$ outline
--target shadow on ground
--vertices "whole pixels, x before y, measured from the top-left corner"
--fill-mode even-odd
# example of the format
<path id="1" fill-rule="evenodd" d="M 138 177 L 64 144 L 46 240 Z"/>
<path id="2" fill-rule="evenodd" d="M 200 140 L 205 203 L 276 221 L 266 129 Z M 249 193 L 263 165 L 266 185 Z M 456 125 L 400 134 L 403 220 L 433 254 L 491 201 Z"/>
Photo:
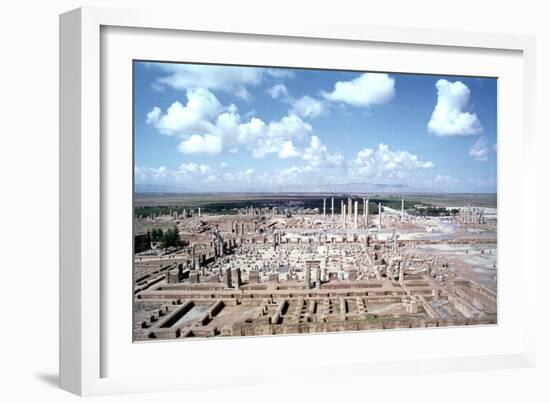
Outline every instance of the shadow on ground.
<path id="1" fill-rule="evenodd" d="M 36 378 L 40 380 L 46 384 L 53 387 L 59 387 L 59 376 L 58 374 L 48 373 L 38 373 L 40 374 L 35 374 Z"/>

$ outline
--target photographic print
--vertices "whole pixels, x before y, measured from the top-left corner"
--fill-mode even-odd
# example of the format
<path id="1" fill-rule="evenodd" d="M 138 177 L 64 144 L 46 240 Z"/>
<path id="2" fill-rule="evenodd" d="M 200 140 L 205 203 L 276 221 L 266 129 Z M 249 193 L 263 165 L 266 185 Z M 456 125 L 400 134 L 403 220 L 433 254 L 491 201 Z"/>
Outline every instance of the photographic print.
<path id="1" fill-rule="evenodd" d="M 294 334 L 497 324 L 497 78 L 385 72 L 222 65 L 135 60 L 133 64 L 134 189 L 133 200 L 133 232 L 134 250 L 133 279 L 133 341 Z"/>

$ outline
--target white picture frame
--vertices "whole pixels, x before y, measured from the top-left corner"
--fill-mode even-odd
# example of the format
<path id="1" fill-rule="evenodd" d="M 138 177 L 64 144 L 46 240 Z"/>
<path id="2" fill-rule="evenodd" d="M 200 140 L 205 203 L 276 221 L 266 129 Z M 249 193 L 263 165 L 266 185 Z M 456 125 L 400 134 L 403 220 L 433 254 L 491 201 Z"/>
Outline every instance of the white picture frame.
<path id="1" fill-rule="evenodd" d="M 112 323 L 104 318 L 110 313 L 104 282 L 109 276 L 103 271 L 108 265 L 103 238 L 107 198 L 106 163 L 110 141 L 103 141 L 101 133 L 107 130 L 102 112 L 102 71 L 102 31 L 109 27 L 201 33 L 207 34 L 252 36 L 257 40 L 305 42 L 312 40 L 326 40 L 338 43 L 374 43 L 382 47 L 390 45 L 428 47 L 436 49 L 465 49 L 482 55 L 492 51 L 515 52 L 521 65 L 521 99 L 515 101 L 521 109 L 521 132 L 504 145 L 501 155 L 521 162 L 514 180 L 522 185 L 524 194 L 534 193 L 536 182 L 534 151 L 536 146 L 534 133 L 535 51 L 534 38 L 529 36 L 366 26 L 306 19 L 298 24 L 291 21 L 284 24 L 268 20 L 208 19 L 190 15 L 154 10 L 122 10 L 98 8 L 81 8 L 61 15 L 60 20 L 60 384 L 62 388 L 80 395 L 145 392 L 228 385 L 237 383 L 242 386 L 289 380 L 291 375 L 282 371 L 276 376 L 260 370 L 263 357 L 249 353 L 248 363 L 256 362 L 257 370 L 246 373 L 246 378 L 231 375 L 224 378 L 221 373 L 214 373 L 207 383 L 201 376 L 172 375 L 125 374 L 123 368 L 115 374 L 105 366 L 109 358 L 119 346 L 113 345 L 104 327 Z M 488 354 L 473 349 L 471 354 L 439 352 L 435 355 L 374 360 L 358 354 L 346 360 L 336 356 L 323 362 L 313 362 L 301 380 L 322 379 L 327 368 L 350 370 L 361 376 L 388 374 L 527 367 L 534 365 L 535 321 L 533 316 L 517 322 L 514 337 L 521 334 L 522 342 L 498 353 L 494 351 Z M 527 254 L 529 234 L 536 231 L 535 214 L 525 215 L 517 228 L 520 232 L 517 252 L 522 274 L 517 280 L 527 307 L 535 312 L 535 284 L 528 279 L 536 277 L 536 254 Z M 232 340 L 232 348 L 247 348 L 246 343 L 255 351 L 270 343 L 284 345 L 286 349 L 302 349 L 306 338 L 298 336 L 279 338 L 254 338 L 250 340 Z M 207 341 L 213 345 L 192 342 L 194 349 L 212 355 L 207 359 L 216 360 L 216 352 L 224 347 L 219 341 Z M 345 336 L 345 343 L 356 343 L 369 332 Z M 162 352 L 180 349 L 181 343 L 162 343 Z M 314 336 L 316 341 L 334 344 L 335 335 Z M 450 334 L 459 337 L 475 329 L 449 329 Z M 502 212 L 499 199 L 499 248 L 503 235 L 500 226 Z M 480 331 L 496 334 L 506 326 Z M 435 340 L 444 334 L 437 328 L 433 336 Z M 387 337 L 401 339 L 407 331 L 400 331 L 400 335 Z M 426 336 L 421 333 L 414 333 L 415 340 Z M 188 357 L 198 362 L 200 354 Z M 499 160 L 499 176 L 504 172 Z M 288 368 L 298 364 L 289 361 Z M 514 148 L 522 152 L 514 156 Z M 499 177 L 499 198 L 502 183 Z M 155 361 L 155 365 L 162 365 L 162 361 Z"/>

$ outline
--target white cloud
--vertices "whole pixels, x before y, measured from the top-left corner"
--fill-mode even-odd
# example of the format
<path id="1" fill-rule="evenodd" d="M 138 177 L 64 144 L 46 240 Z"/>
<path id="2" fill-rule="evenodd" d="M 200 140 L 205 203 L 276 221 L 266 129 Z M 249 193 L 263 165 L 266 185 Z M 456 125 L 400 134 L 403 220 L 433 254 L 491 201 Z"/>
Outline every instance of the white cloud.
<path id="1" fill-rule="evenodd" d="M 436 84 L 437 92 L 437 102 L 428 125 L 428 131 L 438 136 L 461 136 L 474 135 L 482 131 L 482 127 L 476 114 L 465 111 L 468 106 L 468 102 L 470 97 L 470 91 L 468 87 L 460 81 L 452 82 L 443 79 L 439 79 Z"/>
<path id="2" fill-rule="evenodd" d="M 160 108 L 156 107 L 148 114 L 148 124 L 154 124 L 161 134 L 187 136 L 195 134 L 208 132 L 212 130 L 212 125 L 209 120 L 218 115 L 223 108 L 215 96 L 210 91 L 200 88 L 187 90 L 187 103 L 184 107 L 180 102 L 176 101 L 169 107 L 164 115 L 160 116 L 161 113 Z M 149 114 L 156 118 L 149 121 Z"/>
<path id="3" fill-rule="evenodd" d="M 320 115 L 325 112 L 325 109 L 323 103 L 307 95 L 293 102 L 292 111 L 301 116 L 307 118 L 314 118 Z"/>
<path id="4" fill-rule="evenodd" d="M 245 101 L 250 101 L 254 98 L 252 94 L 244 87 L 239 87 L 235 89 L 234 94 L 237 97 Z"/>
<path id="5" fill-rule="evenodd" d="M 279 158 L 285 159 L 290 158 L 292 158 L 300 156 L 300 155 L 299 151 L 295 148 L 291 140 L 288 140 L 283 142 L 282 146 L 278 154 Z"/>
<path id="6" fill-rule="evenodd" d="M 280 121 L 271 122 L 268 126 L 266 134 L 270 137 L 279 138 L 304 138 L 306 134 L 310 133 L 312 130 L 312 126 L 304 121 L 296 115 L 292 113 L 282 118 Z"/>
<path id="7" fill-rule="evenodd" d="M 147 113 L 146 119 L 146 123 L 148 124 L 152 124 L 157 122 L 159 119 L 161 114 L 161 110 L 159 107 L 155 106 L 149 113 Z"/>
<path id="8" fill-rule="evenodd" d="M 165 63 L 167 64 L 156 64 L 161 70 L 165 71 L 168 75 L 158 79 L 157 84 L 166 85 L 176 89 L 203 88 L 211 90 L 236 91 L 243 91 L 240 89 L 250 85 L 255 86 L 261 82 L 266 69 L 257 68 L 222 66 L 181 64 Z"/>
<path id="9" fill-rule="evenodd" d="M 368 106 L 375 104 L 383 104 L 388 102 L 395 96 L 395 80 L 387 74 L 383 73 L 364 73 L 355 79 L 348 81 L 340 81 L 336 83 L 333 91 L 329 93 L 322 91 L 322 96 L 326 99 L 335 102 L 343 102 L 357 107 Z"/>
<path id="10" fill-rule="evenodd" d="M 267 89 L 267 93 L 273 98 L 276 99 L 280 98 L 284 98 L 288 96 L 288 92 L 287 88 L 284 84 L 278 83 Z"/>
<path id="11" fill-rule="evenodd" d="M 159 92 L 163 91 L 164 90 L 164 86 L 163 85 L 156 82 L 152 82 L 154 83 L 151 83 L 151 87 L 154 91 Z"/>
<path id="12" fill-rule="evenodd" d="M 282 80 L 294 77 L 294 72 L 288 69 L 284 69 L 230 66 L 200 65 L 166 63 L 152 64 L 166 74 L 152 83 L 153 88 L 158 91 L 162 90 L 166 86 L 180 90 L 185 90 L 193 88 L 202 88 L 215 91 L 224 91 L 229 92 L 242 99 L 248 101 L 252 99 L 252 96 L 246 87 L 257 86 L 268 78 Z"/>
<path id="13" fill-rule="evenodd" d="M 212 172 L 212 167 L 206 164 L 188 163 L 184 163 L 180 165 L 179 169 L 181 172 L 190 173 L 197 173 L 206 174 Z"/>
<path id="14" fill-rule="evenodd" d="M 486 137 L 482 136 L 470 147 L 470 154 L 475 160 L 480 161 L 487 161 L 489 152 L 488 141 Z"/>
<path id="15" fill-rule="evenodd" d="M 326 112 L 326 107 L 323 101 L 310 97 L 312 96 L 305 95 L 300 98 L 296 99 L 290 96 L 287 88 L 284 84 L 278 83 L 268 88 L 266 91 L 273 99 L 277 99 L 292 106 L 288 114 L 295 114 L 305 118 L 314 118 Z"/>
<path id="16" fill-rule="evenodd" d="M 292 176 L 301 175 L 305 173 L 309 173 L 318 171 L 317 169 L 312 167 L 308 165 L 304 166 L 295 166 L 287 168 L 282 169 L 280 172 L 281 175 L 287 177 Z"/>
<path id="17" fill-rule="evenodd" d="M 419 160 L 418 156 L 406 151 L 392 151 L 386 144 L 380 143 L 376 150 L 366 148 L 360 151 L 355 159 L 350 164 L 349 170 L 350 177 L 390 178 L 405 178 L 412 172 L 419 169 L 426 169 L 433 168 L 434 164 L 430 161 L 423 161 Z"/>
<path id="18" fill-rule="evenodd" d="M 179 144 L 178 148 L 182 153 L 187 154 L 193 154 L 212 155 L 219 154 L 222 150 L 223 147 L 221 138 L 217 136 L 209 134 L 204 135 L 193 135 Z"/>
<path id="19" fill-rule="evenodd" d="M 294 78 L 295 74 L 293 70 L 281 68 L 269 68 L 264 71 L 268 74 L 268 75 L 274 78 L 282 79 L 287 78 Z"/>
<path id="20" fill-rule="evenodd" d="M 340 154 L 330 154 L 327 149 L 326 145 L 322 144 L 321 140 L 317 136 L 313 135 L 311 137 L 309 146 L 303 151 L 302 159 L 309 162 L 312 167 L 336 167 L 341 166 L 344 162 L 344 157 Z"/>
<path id="21" fill-rule="evenodd" d="M 165 166 L 161 166 L 157 168 L 141 167 L 135 167 L 135 179 L 136 183 L 140 183 L 161 182 L 172 175 L 170 172 Z"/>
<path id="22" fill-rule="evenodd" d="M 213 183 L 220 182 L 222 177 L 227 174 L 224 170 L 225 167 L 215 168 L 207 164 L 201 164 L 190 162 L 188 163 L 183 163 L 176 169 L 169 169 L 164 166 L 158 168 L 140 167 L 135 167 L 135 177 L 136 183 L 143 184 L 185 185 L 190 186 L 195 189 L 194 185 L 198 183 Z"/>
<path id="23" fill-rule="evenodd" d="M 281 152 L 285 142 L 293 140 L 303 142 L 312 132 L 312 126 L 305 122 L 297 115 L 291 112 L 279 120 L 266 123 L 257 117 L 252 117 L 247 121 L 243 122 L 236 106 L 232 104 L 227 107 L 222 106 L 216 97 L 208 89 L 197 88 L 187 90 L 187 101 L 186 106 L 176 101 L 163 113 L 157 106 L 147 115 L 152 117 L 148 120 L 161 134 L 178 136 L 183 140 L 178 147 L 180 151 L 186 154 L 202 154 L 211 155 L 220 153 L 225 149 L 229 152 L 235 152 L 242 146 L 249 150 L 255 158 L 262 158 L 269 154 L 277 154 Z M 295 152 L 289 153 L 288 144 L 287 149 L 280 155 L 287 157 Z"/>
<path id="24" fill-rule="evenodd" d="M 299 142 L 303 142 L 313 130 L 310 124 L 304 122 L 301 118 L 294 114 L 290 114 L 277 121 L 271 122 L 267 125 L 259 119 L 252 119 L 249 123 L 241 124 L 239 138 L 241 143 L 251 151 L 254 158 L 263 158 L 269 154 L 274 154 L 285 155 L 285 153 L 280 154 L 287 141 L 294 140 Z"/>
<path id="25" fill-rule="evenodd" d="M 206 178 L 204 180 L 205 183 L 216 183 L 221 181 L 221 178 L 215 174 L 211 174 Z"/>

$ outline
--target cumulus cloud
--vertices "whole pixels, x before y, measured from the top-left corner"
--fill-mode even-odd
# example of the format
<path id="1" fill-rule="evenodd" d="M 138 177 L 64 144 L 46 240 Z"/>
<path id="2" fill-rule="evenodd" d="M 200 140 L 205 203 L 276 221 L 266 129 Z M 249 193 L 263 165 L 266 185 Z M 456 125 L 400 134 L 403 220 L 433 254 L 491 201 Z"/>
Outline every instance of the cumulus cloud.
<path id="1" fill-rule="evenodd" d="M 290 105 L 289 113 L 296 114 L 303 118 L 315 118 L 327 111 L 325 104 L 322 100 L 316 99 L 308 95 L 305 95 L 299 98 L 295 98 L 290 95 L 287 88 L 284 84 L 278 83 L 268 88 L 267 92 L 273 99 L 277 99 Z"/>
<path id="2" fill-rule="evenodd" d="M 295 148 L 291 140 L 288 140 L 283 142 L 282 146 L 278 154 L 279 158 L 286 159 L 300 156 L 300 155 L 299 151 Z"/>
<path id="3" fill-rule="evenodd" d="M 166 73 L 151 84 L 154 89 L 158 91 L 162 90 L 165 86 L 179 90 L 187 90 L 191 88 L 202 88 L 215 91 L 224 91 L 229 92 L 247 102 L 253 98 L 247 87 L 252 87 L 257 86 L 268 78 L 282 80 L 294 77 L 294 71 L 287 69 L 266 68 L 233 66 L 200 65 L 168 63 L 151 64 L 163 72 Z"/>
<path id="4" fill-rule="evenodd" d="M 314 118 L 320 115 L 326 111 L 322 102 L 311 97 L 306 95 L 298 99 L 293 102 L 292 111 L 301 116 L 305 118 Z"/>
<path id="5" fill-rule="evenodd" d="M 387 144 L 380 143 L 377 149 L 364 148 L 363 150 L 359 151 L 355 159 L 351 161 L 349 171 L 350 176 L 364 177 L 369 178 L 405 178 L 412 172 L 419 169 L 426 169 L 433 168 L 434 164 L 430 161 L 423 161 L 419 160 L 418 156 L 406 151 L 392 151 Z"/>
<path id="6" fill-rule="evenodd" d="M 241 98 L 241 99 L 246 101 L 250 101 L 254 98 L 252 94 L 244 87 L 239 87 L 235 89 L 234 94 L 236 97 Z"/>
<path id="7" fill-rule="evenodd" d="M 161 166 L 157 168 L 135 166 L 135 177 L 136 183 L 143 184 L 150 184 L 179 185 L 192 186 L 198 183 L 211 183 L 220 182 L 226 174 L 224 167 L 216 168 L 207 164 L 201 164 L 191 162 L 187 163 L 183 163 L 175 169 L 169 169 L 165 166 Z"/>
<path id="8" fill-rule="evenodd" d="M 488 159 L 489 150 L 488 141 L 486 137 L 482 136 L 470 147 L 470 154 L 475 160 L 480 161 L 487 161 Z"/>
<path id="9" fill-rule="evenodd" d="M 135 179 L 136 183 L 162 183 L 166 179 L 171 178 L 171 171 L 164 166 L 161 166 L 157 168 L 143 167 L 135 167 L 134 171 L 135 173 Z"/>
<path id="10" fill-rule="evenodd" d="M 273 121 L 266 125 L 262 120 L 256 118 L 252 119 L 248 122 L 239 125 L 239 142 L 244 146 L 251 151 L 254 158 L 262 158 L 269 154 L 279 154 L 284 146 L 288 147 L 288 141 L 295 140 L 299 142 L 303 142 L 313 130 L 311 125 L 305 122 L 299 117 L 293 114 L 289 114 L 278 121 Z"/>
<path id="11" fill-rule="evenodd" d="M 187 102 L 185 106 L 178 101 L 173 103 L 161 117 L 161 109 L 155 106 L 152 111 L 148 113 L 147 120 L 149 124 L 153 124 L 158 129 L 160 133 L 167 135 L 175 135 L 188 136 L 194 134 L 207 132 L 212 130 L 212 125 L 209 120 L 216 116 L 224 109 L 216 97 L 211 92 L 206 89 L 200 88 L 186 90 Z M 149 119 L 150 116 L 155 119 Z"/>
<path id="12" fill-rule="evenodd" d="M 280 119 L 267 123 L 256 117 L 250 117 L 247 121 L 243 121 L 236 106 L 232 104 L 227 107 L 223 106 L 209 90 L 201 88 L 193 88 L 186 91 L 188 102 L 184 105 L 178 101 L 174 102 L 164 113 L 157 107 L 147 114 L 153 117 L 147 121 L 156 128 L 161 134 L 176 136 L 183 140 L 178 148 L 182 153 L 211 155 L 218 154 L 225 150 L 229 152 L 237 152 L 239 148 L 243 147 L 250 151 L 255 158 L 262 158 L 269 154 L 280 154 L 282 158 L 288 158 L 296 153 L 289 148 L 288 141 L 304 142 L 312 132 L 311 124 L 305 122 L 296 114 L 291 112 Z M 286 143 L 286 150 L 282 150 Z"/>
<path id="13" fill-rule="evenodd" d="M 336 167 L 341 166 L 344 162 L 344 157 L 340 154 L 337 153 L 333 154 L 329 153 L 326 145 L 322 144 L 321 140 L 317 136 L 313 135 L 311 138 L 309 146 L 305 149 L 301 157 L 304 160 L 309 162 L 312 167 Z"/>
<path id="14" fill-rule="evenodd" d="M 287 88 L 284 84 L 278 83 L 277 83 L 267 89 L 267 93 L 273 98 L 275 99 L 284 98 L 288 96 L 288 92 Z"/>
<path id="15" fill-rule="evenodd" d="M 222 150 L 222 141 L 220 137 L 213 135 L 208 134 L 204 135 L 192 135 L 187 139 L 183 141 L 178 145 L 178 149 L 185 154 L 191 154 L 212 155 L 219 154 Z"/>
<path id="16" fill-rule="evenodd" d="M 395 96 L 395 80 L 387 74 L 383 73 L 365 73 L 350 81 L 340 81 L 336 83 L 332 92 L 322 92 L 322 96 L 329 101 L 345 103 L 357 107 L 364 107 L 376 104 L 383 104 L 388 102 Z"/>
<path id="17" fill-rule="evenodd" d="M 212 170 L 211 166 L 206 164 L 188 163 L 184 163 L 180 165 L 179 169 L 181 172 L 192 173 L 199 173 L 206 174 L 211 172 Z"/>
<path id="18" fill-rule="evenodd" d="M 202 65 L 165 63 L 161 63 L 155 65 L 167 74 L 167 75 L 157 79 L 156 84 L 165 85 L 175 89 L 184 90 L 191 88 L 204 88 L 210 90 L 237 91 L 248 85 L 254 86 L 259 85 L 265 72 L 265 69 L 249 67 L 242 67 Z"/>
<path id="19" fill-rule="evenodd" d="M 156 123 L 159 119 L 161 113 L 161 109 L 159 107 L 155 106 L 146 116 L 146 123 L 149 124 Z"/>
<path id="20" fill-rule="evenodd" d="M 428 125 L 428 131 L 438 136 L 465 136 L 478 134 L 482 131 L 482 127 L 476 114 L 465 111 L 468 106 L 470 95 L 470 89 L 460 81 L 451 82 L 441 79 L 436 82 L 437 94 L 437 102 Z"/>

